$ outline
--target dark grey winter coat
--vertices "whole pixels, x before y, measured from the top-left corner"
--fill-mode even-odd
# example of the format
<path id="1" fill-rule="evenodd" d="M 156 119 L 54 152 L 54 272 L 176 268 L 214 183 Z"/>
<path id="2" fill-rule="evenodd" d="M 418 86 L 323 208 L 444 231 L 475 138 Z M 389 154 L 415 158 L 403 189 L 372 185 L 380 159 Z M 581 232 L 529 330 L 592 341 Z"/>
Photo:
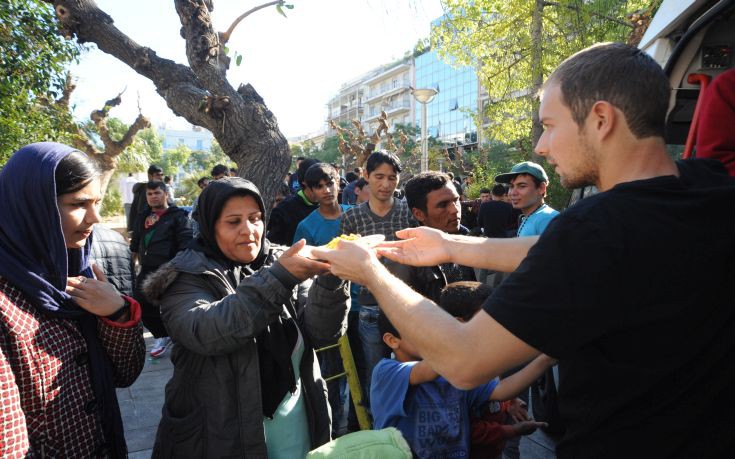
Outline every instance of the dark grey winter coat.
<path id="1" fill-rule="evenodd" d="M 166 387 L 164 408 L 152 457 L 174 458 L 217 458 L 228 457 L 267 458 L 267 450 L 264 438 L 257 345 L 254 338 L 279 315 L 287 315 L 286 302 L 296 309 L 296 320 L 306 345 L 300 368 L 308 418 L 312 449 L 330 441 L 331 423 L 326 390 L 313 349 L 334 341 L 345 332 L 349 297 L 348 284 L 329 274 L 300 283 L 276 261 L 284 249 L 272 246 L 262 269 L 241 281 L 234 291 L 227 279 L 226 269 L 200 252 L 188 249 L 178 254 L 172 262 L 164 265 L 145 282 L 144 291 L 149 298 L 160 305 L 162 318 L 175 344 L 172 354 L 174 374 Z"/>

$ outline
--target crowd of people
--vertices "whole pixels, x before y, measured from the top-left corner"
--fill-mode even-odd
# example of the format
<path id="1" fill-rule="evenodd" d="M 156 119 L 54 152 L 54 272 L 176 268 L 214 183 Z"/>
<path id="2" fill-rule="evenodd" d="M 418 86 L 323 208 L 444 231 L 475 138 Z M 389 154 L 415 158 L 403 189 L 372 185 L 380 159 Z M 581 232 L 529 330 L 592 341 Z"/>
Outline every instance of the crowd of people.
<path id="1" fill-rule="evenodd" d="M 673 161 L 662 138 L 670 88 L 663 71 L 648 55 L 623 44 L 593 46 L 567 59 L 548 77 L 541 95 L 540 118 L 545 130 L 534 150 L 555 167 L 565 188 L 593 185 L 600 191 L 559 213 L 546 202 L 549 178 L 543 167 L 528 160 L 515 165 L 473 200 L 467 199 L 457 178 L 439 171 L 421 172 L 402 182 L 403 165 L 395 153 L 373 151 L 362 168 L 342 174 L 337 166 L 299 157 L 295 173 L 286 176 L 270 209 L 256 186 L 220 164 L 198 182 L 201 191 L 190 211 L 179 207 L 160 167 L 151 165 L 147 182 L 131 185 L 126 207 L 128 239 L 99 225 L 100 173 L 90 157 L 55 142 L 33 144 L 16 151 L 0 173 L 0 324 L 1 457 L 126 457 L 127 451 L 115 388 L 130 385 L 140 373 L 146 355 L 143 326 L 156 338 L 149 357 L 171 356 L 173 367 L 155 440 L 153 457 L 266 457 L 273 458 L 348 457 L 358 444 L 361 457 L 479 458 L 520 457 L 519 438 L 542 433 L 560 457 L 726 457 L 735 445 L 735 416 L 727 408 L 735 381 L 729 360 L 735 348 L 735 313 L 731 288 L 735 283 L 735 220 L 726 209 L 735 199 L 735 181 L 718 160 Z M 324 379 L 344 372 L 340 352 L 328 348 L 347 334 L 373 431 L 361 430 L 345 379 Z M 351 233 L 365 239 L 330 241 Z"/>

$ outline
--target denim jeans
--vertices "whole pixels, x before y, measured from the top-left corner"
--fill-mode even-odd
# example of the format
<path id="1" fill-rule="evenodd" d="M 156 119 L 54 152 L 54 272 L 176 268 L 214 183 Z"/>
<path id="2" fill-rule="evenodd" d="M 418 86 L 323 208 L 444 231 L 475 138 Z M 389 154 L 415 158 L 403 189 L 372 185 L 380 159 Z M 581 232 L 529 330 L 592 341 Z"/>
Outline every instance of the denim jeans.
<path id="1" fill-rule="evenodd" d="M 370 385 L 373 369 L 381 359 L 386 358 L 390 356 L 390 349 L 383 341 L 378 328 L 378 322 L 379 308 L 376 306 L 368 306 L 362 305 L 359 318 L 359 333 L 364 355 L 365 367 L 365 373 L 361 381 L 363 385 L 366 398 L 369 402 Z"/>
<path id="2" fill-rule="evenodd" d="M 343 395 L 346 388 L 346 379 L 342 377 L 327 383 L 328 399 L 332 415 L 332 437 L 336 439 L 344 414 L 344 400 Z M 339 348 L 333 348 L 317 354 L 319 359 L 321 372 L 324 378 L 330 377 L 344 371 Z"/>

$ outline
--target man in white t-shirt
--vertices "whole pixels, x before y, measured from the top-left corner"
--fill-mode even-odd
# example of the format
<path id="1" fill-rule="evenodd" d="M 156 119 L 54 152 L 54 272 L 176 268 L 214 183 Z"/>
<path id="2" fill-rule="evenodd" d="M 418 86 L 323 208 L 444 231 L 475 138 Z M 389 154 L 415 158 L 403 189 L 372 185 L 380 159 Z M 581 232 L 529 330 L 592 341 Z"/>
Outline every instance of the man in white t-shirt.
<path id="1" fill-rule="evenodd" d="M 132 173 L 129 173 L 125 179 L 119 181 L 119 187 L 122 198 L 126 220 L 129 218 L 129 215 L 134 196 L 132 189 L 137 182 Z"/>

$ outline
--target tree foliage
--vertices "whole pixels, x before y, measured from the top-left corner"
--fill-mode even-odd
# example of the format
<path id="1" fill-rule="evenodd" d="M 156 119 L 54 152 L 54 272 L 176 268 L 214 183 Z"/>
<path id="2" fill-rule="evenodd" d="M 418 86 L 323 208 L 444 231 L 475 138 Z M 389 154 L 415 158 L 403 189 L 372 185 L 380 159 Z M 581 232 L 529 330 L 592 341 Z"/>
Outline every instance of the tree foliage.
<path id="1" fill-rule="evenodd" d="M 476 67 L 481 85 L 488 94 L 488 102 L 478 121 L 478 127 L 489 122 L 488 139 L 510 143 L 523 138 L 532 140 L 523 147 L 529 149 L 540 133 L 540 125 L 536 124 L 533 136 L 533 116 L 537 109 L 538 100 L 536 94 L 541 81 L 566 57 L 597 42 L 612 41 L 625 41 L 634 28 L 625 15 L 658 4 L 661 0 L 560 0 L 556 1 L 534 0 L 442 0 L 446 16 L 432 32 L 432 44 L 438 49 L 439 55 L 459 65 L 470 65 Z"/>
<path id="2" fill-rule="evenodd" d="M 26 144 L 43 140 L 70 141 L 71 135 L 67 128 L 72 119 L 69 113 L 47 102 L 62 97 L 65 80 L 65 67 L 79 55 L 79 47 L 59 37 L 53 7 L 39 0 L 6 0 L 0 10 L 0 164 L 5 164 L 11 153 Z"/>

